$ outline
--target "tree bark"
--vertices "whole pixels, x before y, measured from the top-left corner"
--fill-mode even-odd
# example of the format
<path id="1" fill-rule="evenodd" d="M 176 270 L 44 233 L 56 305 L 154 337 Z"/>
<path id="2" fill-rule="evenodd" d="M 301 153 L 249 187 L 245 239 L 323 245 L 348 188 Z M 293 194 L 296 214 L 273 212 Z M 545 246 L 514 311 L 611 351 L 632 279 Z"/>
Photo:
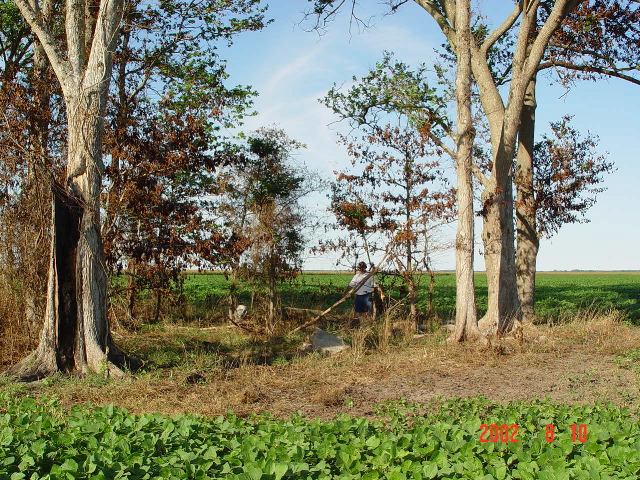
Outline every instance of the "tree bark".
<path id="1" fill-rule="evenodd" d="M 534 143 L 536 101 L 535 96 L 536 81 L 534 77 L 529 84 L 521 117 L 515 183 L 517 192 L 516 211 L 517 244 L 516 255 L 516 270 L 518 291 L 524 323 L 532 323 L 535 315 L 535 288 L 536 262 L 539 249 L 539 238 L 537 230 L 534 185 L 533 147 Z"/>
<path id="2" fill-rule="evenodd" d="M 456 157 L 458 220 L 456 239 L 456 319 L 454 331 L 449 340 L 457 342 L 478 338 L 480 333 L 478 327 L 475 300 L 474 271 L 474 225 L 472 167 L 472 151 L 474 135 L 471 111 L 471 61 L 470 2 L 459 0 L 456 5 L 455 19 L 456 27 L 456 53 L 458 60 L 458 68 L 456 78 L 457 104 L 457 123 L 458 137 Z"/>
<path id="3" fill-rule="evenodd" d="M 410 320 L 415 324 L 418 320 L 417 301 L 418 295 L 417 297 L 417 292 L 416 283 L 412 273 L 410 273 L 411 277 L 408 281 L 407 284 L 409 296 L 410 313 Z"/>
<path id="4" fill-rule="evenodd" d="M 272 252 L 269 259 L 268 289 L 268 311 L 267 330 L 269 333 L 273 333 L 276 318 L 277 300 L 276 278 L 275 263 L 275 259 Z"/>
<path id="5" fill-rule="evenodd" d="M 47 303 L 44 326 L 41 333 L 39 346 L 30 356 L 7 371 L 7 375 L 26 381 L 35 380 L 60 372 L 67 373 L 80 373 L 95 372 L 120 375 L 124 366 L 134 368 L 138 366 L 137 360 L 128 358 L 113 344 L 106 316 L 106 278 L 101 257 L 101 250 L 97 233 L 99 226 L 94 223 L 93 215 L 89 214 L 80 198 L 69 194 L 63 185 L 56 184 L 53 194 L 52 223 L 52 234 Z"/>
<path id="6" fill-rule="evenodd" d="M 41 13 L 25 0 L 15 0 L 16 4 L 38 38 L 62 87 L 67 114 L 68 134 L 66 185 L 55 185 L 52 218 L 52 240 L 45 320 L 38 348 L 32 355 L 9 370 L 8 374 L 25 380 L 41 378 L 59 371 L 66 373 L 83 373 L 92 372 L 119 375 L 123 374 L 123 367 L 138 367 L 138 359 L 128 359 L 114 344 L 111 337 L 107 315 L 107 280 L 100 233 L 100 193 L 104 166 L 102 160 L 102 140 L 106 102 L 112 67 L 111 57 L 118 35 L 122 11 L 122 0 L 108 0 L 100 3 L 90 50 L 86 49 L 89 40 L 86 36 L 83 2 L 66 3 L 66 56 L 60 49 L 56 39 L 48 29 Z"/>
<path id="7" fill-rule="evenodd" d="M 483 191 L 482 196 L 485 211 L 482 235 L 484 246 L 485 264 L 488 289 L 488 305 L 487 312 L 480 322 L 480 329 L 488 333 L 503 333 L 509 330 L 515 320 L 520 322 L 520 311 L 516 280 L 515 257 L 512 186 L 510 174 L 501 184 Z"/>

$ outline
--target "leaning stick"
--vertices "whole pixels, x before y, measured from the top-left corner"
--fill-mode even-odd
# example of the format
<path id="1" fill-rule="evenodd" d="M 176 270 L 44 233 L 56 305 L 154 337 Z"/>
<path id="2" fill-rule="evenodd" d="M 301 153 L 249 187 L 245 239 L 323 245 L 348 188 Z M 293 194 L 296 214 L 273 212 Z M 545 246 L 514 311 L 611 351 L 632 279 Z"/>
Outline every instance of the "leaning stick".
<path id="1" fill-rule="evenodd" d="M 335 303 L 330 307 L 312 319 L 290 331 L 287 335 L 291 335 L 315 323 L 339 305 L 341 304 L 348 298 L 356 291 L 365 284 L 365 282 L 379 271 L 379 267 L 384 263 L 389 255 L 388 250 L 383 257 L 377 265 L 354 287 L 347 291 L 340 300 Z"/>

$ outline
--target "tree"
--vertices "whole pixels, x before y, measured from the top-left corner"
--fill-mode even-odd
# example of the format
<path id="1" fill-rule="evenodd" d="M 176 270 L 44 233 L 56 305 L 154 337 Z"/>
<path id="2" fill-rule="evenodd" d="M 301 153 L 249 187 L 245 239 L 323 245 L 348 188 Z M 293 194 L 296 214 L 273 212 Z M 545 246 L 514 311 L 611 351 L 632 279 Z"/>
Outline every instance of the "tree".
<path id="1" fill-rule="evenodd" d="M 102 142 L 105 112 L 112 66 L 112 53 L 118 39 L 123 10 L 123 0 L 104 0 L 92 3 L 81 1 L 59 8 L 64 20 L 64 39 L 60 39 L 53 30 L 54 19 L 48 19 L 38 2 L 15 0 L 16 5 L 38 39 L 61 86 L 66 109 L 68 138 L 65 183 L 55 185 L 52 212 L 52 240 L 45 321 L 38 348 L 32 355 L 11 369 L 9 374 L 26 378 L 39 378 L 58 371 L 73 372 L 105 371 L 119 376 L 127 364 L 127 358 L 113 343 L 107 317 L 107 281 L 100 232 L 100 196 L 104 166 L 102 159 Z"/>
<path id="2" fill-rule="evenodd" d="M 563 22 L 552 38 L 545 52 L 544 58 L 538 68 L 538 73 L 546 71 L 555 73 L 568 89 L 577 79 L 596 79 L 608 76 L 640 84 L 635 72 L 639 60 L 640 32 L 638 25 L 640 10 L 633 2 L 605 1 L 582 2 Z M 539 249 L 539 234 L 536 222 L 538 204 L 536 200 L 534 157 L 535 143 L 536 75 L 530 81 L 527 87 L 520 123 L 514 181 L 516 189 L 516 273 L 519 298 L 524 321 L 531 323 L 534 313 L 536 260 Z M 513 35 L 502 37 L 488 52 L 488 58 L 494 80 L 499 85 L 510 82 L 511 65 L 509 52 L 517 42 Z M 472 32 L 479 41 L 484 41 L 490 33 L 482 18 L 477 18 Z M 539 25 L 532 30 L 527 43 L 527 49 L 533 47 Z M 443 55 L 449 64 L 457 63 L 449 48 L 448 53 Z M 551 10 L 543 7 L 540 11 L 543 21 Z M 486 174 L 489 162 L 483 162 L 480 166 Z M 598 163 L 583 163 L 583 169 Z M 595 171 L 591 174 L 598 179 L 599 172 Z M 549 159 L 548 154 L 538 160 Z M 562 191 L 555 194 L 562 196 Z"/>
<path id="3" fill-rule="evenodd" d="M 491 143 L 491 162 L 489 175 L 478 175 L 482 188 L 483 237 L 488 284 L 488 310 L 481 323 L 484 330 L 504 332 L 510 329 L 521 317 L 516 278 L 515 257 L 514 206 L 512 192 L 512 168 L 521 116 L 527 87 L 537 71 L 550 40 L 562 22 L 581 1 L 577 0 L 534 1 L 522 0 L 516 4 L 513 11 L 500 26 L 480 39 L 474 37 L 471 42 L 471 60 L 472 72 L 479 90 L 480 102 L 489 126 Z M 495 79 L 488 56 L 489 51 L 517 24 L 519 28 L 513 52 L 507 53 L 511 76 L 508 83 L 508 91 L 506 103 L 501 95 L 499 87 L 503 84 Z M 457 37 L 455 18 L 457 1 L 449 0 L 415 0 L 435 21 L 454 51 Z M 331 18 L 346 1 L 321 0 L 315 2 L 314 15 L 325 20 Z M 536 12 L 543 7 L 547 8 L 548 12 L 533 41 L 529 42 L 533 28 L 538 25 Z M 401 7 L 407 0 L 389 0 L 387 4 L 393 12 Z"/>
<path id="4" fill-rule="evenodd" d="M 3 246 L 2 259 L 3 311 L 1 328 L 11 328 L 15 332 L 26 332 L 22 337 L 29 340 L 22 343 L 19 350 L 23 352 L 33 348 L 42 324 L 45 309 L 47 261 L 49 245 L 48 240 L 51 192 L 49 185 L 50 177 L 59 173 L 62 134 L 60 126 L 65 120 L 60 97 L 55 92 L 56 81 L 49 68 L 42 48 L 34 39 L 18 8 L 11 1 L 0 4 L 0 101 L 3 113 L 0 140 L 0 153 L 3 168 L 0 174 L 0 188 L 3 193 L 0 205 L 1 242 Z M 51 4 L 46 2 L 42 7 L 44 15 L 50 15 Z"/>
<path id="5" fill-rule="evenodd" d="M 219 238 L 215 225 L 205 218 L 210 206 L 207 199 L 216 192 L 216 169 L 235 160 L 234 153 L 228 150 L 219 130 L 237 126 L 249 108 L 254 92 L 248 87 L 227 85 L 228 77 L 219 47 L 230 44 L 239 33 L 265 27 L 264 11 L 255 0 L 214 1 L 194 2 L 181 1 L 149 3 L 138 1 L 128 3 L 121 41 L 116 52 L 114 83 L 107 112 L 108 129 L 105 138 L 105 151 L 109 158 L 105 173 L 106 182 L 103 194 L 105 214 L 103 229 L 107 264 L 111 271 L 122 272 L 128 279 L 126 286 L 129 317 L 133 317 L 135 301 L 141 290 L 155 291 L 156 303 L 153 316 L 157 320 L 162 299 L 179 283 L 180 273 L 185 266 L 211 266 L 216 262 Z"/>
<path id="6" fill-rule="evenodd" d="M 339 115 L 350 120 L 351 126 L 373 132 L 370 136 L 375 138 L 379 123 L 391 119 L 395 122 L 404 122 L 404 137 L 414 137 L 412 166 L 415 172 L 402 166 L 402 161 L 398 162 L 399 169 L 386 171 L 382 185 L 415 185 L 427 179 L 426 174 L 430 173 L 433 180 L 439 177 L 439 160 L 424 161 L 426 152 L 438 158 L 445 152 L 460 165 L 457 194 L 459 219 L 456 251 L 459 258 L 457 272 L 465 272 L 457 284 L 461 290 L 459 312 L 464 319 L 462 330 L 454 337 L 459 340 L 478 336 L 473 275 L 473 200 L 471 175 L 473 164 L 473 125 L 466 126 L 466 119 L 458 127 L 460 134 L 454 132 L 453 123 L 447 118 L 447 107 L 449 100 L 454 94 L 447 81 L 445 70 L 436 68 L 438 88 L 430 87 L 429 72 L 423 64 L 414 71 L 402 62 L 392 61 L 392 54 L 386 53 L 384 59 L 367 75 L 359 81 L 344 94 L 333 88 L 325 101 Z M 456 195 L 452 190 L 447 196 L 447 208 L 442 209 L 444 196 L 433 197 L 433 191 L 425 196 L 419 196 L 428 191 L 424 190 L 405 206 L 407 211 L 423 209 L 431 214 L 417 216 L 422 220 L 417 222 L 412 218 L 406 218 L 409 230 L 421 231 L 420 238 L 433 227 L 434 220 L 448 220 L 453 211 L 451 203 Z M 335 210 L 343 225 L 363 238 L 365 233 L 376 228 L 370 222 L 374 209 L 365 205 L 359 197 L 354 200 L 342 201 Z M 369 173 L 384 168 L 385 162 L 374 158 L 364 177 L 373 181 L 377 177 Z M 398 140 L 393 147 L 408 158 L 407 142 Z M 465 91 L 464 85 L 456 90 L 457 96 Z M 384 204 L 376 198 L 370 205 Z M 408 251 L 412 251 L 405 242 L 399 242 Z M 472 302 L 464 301 L 471 296 Z"/>
<path id="7" fill-rule="evenodd" d="M 452 135 L 451 125 L 445 114 L 449 92 L 441 92 L 428 84 L 426 67 L 422 65 L 414 72 L 406 64 L 394 60 L 391 53 L 385 52 L 383 59 L 362 79 L 352 78 L 356 83 L 345 92 L 334 86 L 322 101 L 352 127 L 365 133 L 360 140 L 342 136 L 342 142 L 347 146 L 353 165 L 362 164 L 362 173 L 340 172 L 337 183 L 344 186 L 334 191 L 332 208 L 340 226 L 345 227 L 353 238 L 361 238 L 367 254 L 376 247 L 366 240 L 369 235 L 382 235 L 386 243 L 378 249 L 387 252 L 393 269 L 400 274 L 408 290 L 411 319 L 417 320 L 417 288 L 415 272 L 420 269 L 430 270 L 429 254 L 436 250 L 433 233 L 438 226 L 451 220 L 454 214 L 455 190 L 448 188 L 441 171 L 439 159 L 444 151 L 454 155 L 446 143 L 448 137 Z M 330 246 L 349 254 L 348 245 L 343 239 Z M 431 292 L 435 280 L 431 277 Z"/>
<path id="8" fill-rule="evenodd" d="M 408 291 L 410 319 L 418 321 L 417 300 L 418 273 L 425 270 L 431 273 L 430 254 L 434 252 L 433 230 L 452 219 L 455 190 L 449 188 L 439 168 L 439 162 L 430 143 L 424 139 L 416 129 L 376 125 L 358 141 L 342 137 L 342 141 L 347 147 L 353 168 L 347 171 L 337 172 L 337 178 L 332 198 L 331 208 L 340 226 L 345 227 L 352 237 L 361 238 L 370 264 L 372 253 L 377 250 L 388 252 L 390 269 L 400 275 Z M 343 249 L 344 243 L 338 241 L 326 246 Z M 377 248 L 374 238 L 382 239 L 382 245 Z"/>
<path id="9" fill-rule="evenodd" d="M 473 197 L 473 148 L 475 132 L 472 117 L 471 105 L 472 101 L 471 90 L 472 83 L 471 52 L 470 2 L 460 0 L 456 3 L 455 18 L 456 29 L 455 51 L 457 58 L 456 87 L 457 117 L 457 144 L 456 148 L 457 196 L 458 221 L 456 239 L 456 318 L 454 331 L 449 340 L 458 342 L 479 337 L 479 333 L 475 303 L 474 262 L 474 220 Z"/>
<path id="10" fill-rule="evenodd" d="M 221 171 L 219 181 L 221 198 L 216 209 L 226 232 L 227 241 L 222 243 L 226 251 L 230 254 L 226 266 L 232 278 L 231 307 L 235 306 L 235 285 L 239 276 L 250 281 L 257 291 L 266 285 L 267 312 L 264 325 L 267 332 L 273 333 L 279 313 L 278 282 L 295 276 L 301 267 L 301 257 L 304 247 L 303 229 L 305 221 L 300 200 L 316 188 L 311 175 L 301 167 L 292 164 L 292 154 L 305 146 L 288 138 L 285 132 L 276 128 L 263 128 L 248 137 L 246 151 L 242 162 Z"/>
<path id="11" fill-rule="evenodd" d="M 566 19 L 552 38 L 538 70 L 553 72 L 558 75 L 560 82 L 568 88 L 578 79 L 596 80 L 605 77 L 619 78 L 640 85 L 637 66 L 640 61 L 640 9 L 634 1 L 596 0 L 581 3 Z M 535 162 L 540 166 L 543 159 L 550 159 L 553 154 L 547 154 L 534 159 L 535 140 L 536 80 L 534 76 L 528 85 L 524 108 L 522 113 L 516 167 L 515 184 L 517 192 L 516 207 L 517 236 L 516 267 L 520 301 L 525 321 L 532 321 L 534 314 L 536 260 L 539 249 L 540 229 L 537 225 L 538 214 L 537 209 L 540 204 L 536 198 L 535 175 Z M 601 172 L 595 171 L 590 174 L 583 170 L 586 177 L 598 178 Z M 535 37 L 535 30 L 530 38 L 530 44 Z M 595 162 L 584 166 L 591 165 L 595 167 L 599 163 Z M 562 196 L 563 191 L 556 194 Z"/>

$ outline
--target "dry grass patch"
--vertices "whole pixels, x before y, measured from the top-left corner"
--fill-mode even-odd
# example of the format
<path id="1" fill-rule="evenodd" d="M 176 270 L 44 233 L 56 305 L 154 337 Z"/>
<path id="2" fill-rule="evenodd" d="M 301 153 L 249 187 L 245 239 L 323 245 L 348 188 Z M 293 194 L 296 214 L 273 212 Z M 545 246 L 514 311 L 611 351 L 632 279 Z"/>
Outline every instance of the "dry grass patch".
<path id="1" fill-rule="evenodd" d="M 56 378 L 28 385 L 10 386 L 17 395 L 54 395 L 66 406 L 85 403 L 118 405 L 137 413 L 152 411 L 172 415 L 188 412 L 209 416 L 219 415 L 231 410 L 240 415 L 266 411 L 285 418 L 299 411 L 310 417 L 328 418 L 345 411 L 355 415 L 369 415 L 377 403 L 404 398 L 412 402 L 428 402 L 437 397 L 485 396 L 503 401 L 548 397 L 569 403 L 605 400 L 631 406 L 640 404 L 638 381 L 634 370 L 617 367 L 616 356 L 640 347 L 640 328 L 626 325 L 620 316 L 614 312 L 581 316 L 569 323 L 554 326 L 538 325 L 525 327 L 523 341 L 507 337 L 493 340 L 490 347 L 478 344 L 446 344 L 442 333 L 430 334 L 405 344 L 396 336 L 383 345 L 375 342 L 389 329 L 378 323 L 348 332 L 361 343 L 335 357 L 325 358 L 315 354 L 301 356 L 296 350 L 304 337 L 270 339 L 250 336 L 234 328 L 197 329 L 169 327 L 120 338 L 119 342 L 147 360 L 147 371 L 125 381 L 112 381 L 96 376 L 79 379 Z"/>

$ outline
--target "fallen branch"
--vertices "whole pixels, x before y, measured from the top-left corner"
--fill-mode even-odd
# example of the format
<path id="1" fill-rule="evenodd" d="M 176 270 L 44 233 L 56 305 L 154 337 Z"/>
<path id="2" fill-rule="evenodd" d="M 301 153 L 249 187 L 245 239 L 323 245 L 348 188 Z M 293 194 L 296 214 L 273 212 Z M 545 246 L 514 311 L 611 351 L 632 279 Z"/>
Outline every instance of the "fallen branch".
<path id="1" fill-rule="evenodd" d="M 231 317 L 227 317 L 228 321 L 230 321 L 233 325 L 246 331 L 253 334 L 261 334 L 261 332 L 255 329 L 248 327 L 237 322 Z"/>
<path id="2" fill-rule="evenodd" d="M 312 319 L 290 331 L 287 335 L 287 337 L 317 322 L 327 314 L 341 304 L 356 291 L 365 284 L 367 280 L 378 272 L 380 267 L 386 260 L 389 254 L 388 250 L 380 261 L 357 285 L 346 292 L 341 299 Z"/>

